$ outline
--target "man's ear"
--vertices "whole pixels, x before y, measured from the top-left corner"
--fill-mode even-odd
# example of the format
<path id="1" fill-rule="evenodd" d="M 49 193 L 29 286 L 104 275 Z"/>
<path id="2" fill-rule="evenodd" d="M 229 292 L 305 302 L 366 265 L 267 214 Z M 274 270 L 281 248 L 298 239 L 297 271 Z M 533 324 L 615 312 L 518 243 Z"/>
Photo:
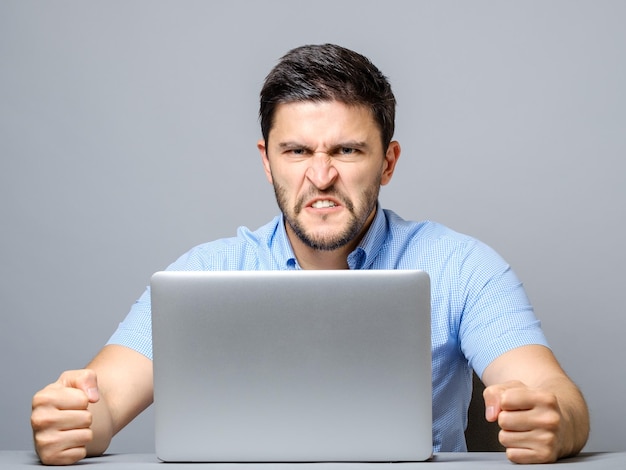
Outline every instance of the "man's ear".
<path id="1" fill-rule="evenodd" d="M 266 143 L 264 139 L 260 139 L 257 144 L 257 147 L 260 153 L 266 177 L 270 184 L 273 184 L 273 180 L 271 172 L 271 169 L 268 156 L 267 155 L 267 148 Z"/>
<path id="2" fill-rule="evenodd" d="M 401 149 L 400 144 L 396 141 L 392 141 L 389 145 L 385 154 L 385 160 L 381 177 L 381 185 L 385 185 L 389 183 L 392 177 L 395 170 L 396 165 L 401 153 Z"/>

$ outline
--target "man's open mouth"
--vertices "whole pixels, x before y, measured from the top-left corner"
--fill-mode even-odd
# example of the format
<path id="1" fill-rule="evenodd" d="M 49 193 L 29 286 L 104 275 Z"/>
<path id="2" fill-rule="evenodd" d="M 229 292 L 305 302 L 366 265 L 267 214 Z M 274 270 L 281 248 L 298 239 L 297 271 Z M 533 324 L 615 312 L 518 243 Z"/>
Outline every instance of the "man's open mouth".
<path id="1" fill-rule="evenodd" d="M 329 200 L 319 200 L 314 202 L 311 206 L 313 208 L 317 208 L 315 209 L 322 208 L 328 208 L 337 206 L 338 205 L 334 202 Z"/>

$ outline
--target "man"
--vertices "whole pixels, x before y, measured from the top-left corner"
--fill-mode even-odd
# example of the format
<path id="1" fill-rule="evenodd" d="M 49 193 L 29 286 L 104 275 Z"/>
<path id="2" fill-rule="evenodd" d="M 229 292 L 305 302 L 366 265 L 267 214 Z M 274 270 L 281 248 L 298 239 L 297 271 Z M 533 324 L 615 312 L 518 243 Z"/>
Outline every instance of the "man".
<path id="1" fill-rule="evenodd" d="M 432 285 L 433 361 L 433 451 L 465 451 L 464 430 L 471 391 L 471 372 L 474 368 L 487 386 L 484 393 L 487 421 L 497 421 L 502 430 L 499 436 L 510 460 L 520 463 L 549 462 L 581 451 L 589 432 L 588 409 L 578 389 L 563 372 L 549 348 L 522 287 L 508 265 L 486 245 L 432 222 L 409 222 L 378 206 L 379 187 L 390 182 L 400 155 L 400 144 L 394 140 L 395 99 L 388 81 L 366 57 L 334 45 L 304 46 L 290 51 L 268 75 L 261 93 L 260 117 L 263 139 L 257 142 L 267 179 L 273 185 L 281 215 L 254 232 L 242 227 L 234 238 L 205 243 L 189 251 L 168 268 L 175 270 L 358 269 L 422 269 L 430 273 Z M 147 290 L 103 349 L 84 370 L 64 372 L 57 381 L 36 394 L 33 399 L 32 425 L 37 453 L 44 464 L 68 464 L 104 452 L 113 436 L 151 403 L 153 393 L 150 296 Z"/>

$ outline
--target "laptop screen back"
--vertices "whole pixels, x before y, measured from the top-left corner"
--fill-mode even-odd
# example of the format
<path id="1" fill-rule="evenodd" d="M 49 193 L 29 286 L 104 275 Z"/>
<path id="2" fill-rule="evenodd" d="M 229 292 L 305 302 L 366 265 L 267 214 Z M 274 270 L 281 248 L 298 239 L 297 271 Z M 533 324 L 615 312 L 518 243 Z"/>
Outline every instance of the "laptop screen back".
<path id="1" fill-rule="evenodd" d="M 201 461 L 226 462 L 403 461 L 426 460 L 432 454 L 430 287 L 428 275 L 420 271 L 338 271 L 158 272 L 151 281 L 153 330 L 155 420 L 157 457 L 165 461 Z"/>

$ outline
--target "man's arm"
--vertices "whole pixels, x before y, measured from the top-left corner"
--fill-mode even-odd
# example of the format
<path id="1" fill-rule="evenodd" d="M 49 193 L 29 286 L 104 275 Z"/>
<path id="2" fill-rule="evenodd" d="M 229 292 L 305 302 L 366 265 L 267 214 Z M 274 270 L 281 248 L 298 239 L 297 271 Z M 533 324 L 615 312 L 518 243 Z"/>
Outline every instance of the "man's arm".
<path id="1" fill-rule="evenodd" d="M 507 457 L 512 461 L 518 463 L 545 463 L 576 454 L 585 446 L 589 432 L 589 418 L 588 409 L 582 394 L 561 368 L 553 354 L 547 347 L 536 345 L 528 345 L 511 350 L 494 360 L 484 371 L 482 379 L 486 386 L 484 393 L 487 421 L 497 421 L 501 429 L 499 436 L 501 444 L 506 447 Z"/>
<path id="2" fill-rule="evenodd" d="M 31 420 L 36 451 L 43 463 L 53 465 L 64 465 L 74 463 L 86 456 L 100 455 L 106 450 L 113 436 L 149 405 L 153 398 L 152 361 L 139 353 L 123 346 L 111 345 L 104 347 L 88 366 L 82 370 L 64 372 L 55 383 L 49 385 L 34 396 Z"/>

